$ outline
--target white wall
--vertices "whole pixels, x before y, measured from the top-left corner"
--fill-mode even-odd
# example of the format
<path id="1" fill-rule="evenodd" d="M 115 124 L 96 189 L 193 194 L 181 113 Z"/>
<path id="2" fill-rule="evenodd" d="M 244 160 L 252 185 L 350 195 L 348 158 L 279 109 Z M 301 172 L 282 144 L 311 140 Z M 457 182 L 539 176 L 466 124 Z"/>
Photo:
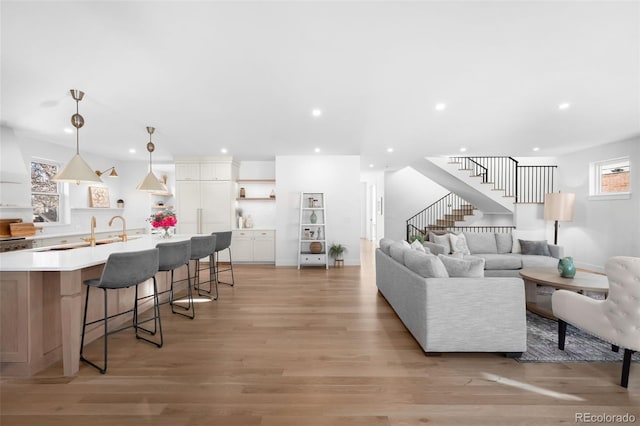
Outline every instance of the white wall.
<path id="1" fill-rule="evenodd" d="M 378 239 L 385 237 L 395 240 L 404 240 L 406 236 L 406 220 L 449 193 L 449 191 L 410 167 L 406 167 L 397 171 L 385 173 L 384 192 L 385 196 L 384 205 L 384 234 L 378 235 Z"/>
<path id="2" fill-rule="evenodd" d="M 573 257 L 578 266 L 601 271 L 607 259 L 613 256 L 619 255 L 640 257 L 640 137 L 626 141 L 608 144 L 558 157 L 558 167 L 559 189 L 564 192 L 575 192 L 576 198 L 573 222 L 561 222 L 558 236 L 559 244 L 565 246 L 565 254 Z M 589 163 L 630 155 L 631 163 L 631 182 L 632 198 L 623 200 L 588 200 L 589 188 Z"/>
<path id="3" fill-rule="evenodd" d="M 119 174 L 119 178 L 110 178 L 104 175 L 102 186 L 109 188 L 110 204 L 112 208 L 116 208 L 116 199 L 125 199 L 125 210 L 107 209 L 89 209 L 89 184 L 64 184 L 66 196 L 63 201 L 63 210 L 67 223 L 60 225 L 36 224 L 45 227 L 41 235 L 46 235 L 77 232 L 89 232 L 91 215 L 96 216 L 98 230 L 109 230 L 108 221 L 113 215 L 122 214 L 126 219 L 128 229 L 147 227 L 146 219 L 150 211 L 150 197 L 146 192 L 137 191 L 135 188 L 148 172 L 148 162 L 125 162 L 94 155 L 83 151 L 81 139 L 81 155 L 94 170 L 103 170 L 115 166 Z M 26 173 L 19 184 L 2 184 L 2 193 L 0 193 L 0 204 L 11 204 L 30 205 L 30 163 L 32 159 L 48 160 L 60 163 L 63 168 L 75 153 L 73 149 L 24 136 L 17 132 L 13 135 L 19 147 L 21 158 L 17 155 L 16 161 L 22 161 Z M 30 207 L 19 211 L 0 209 L 1 218 L 20 217 L 27 223 L 32 220 Z M 8 133 L 6 127 L 3 131 L 3 136 Z M 2 149 L 3 158 L 6 152 Z M 7 141 L 3 139 L 3 146 Z"/>
<path id="4" fill-rule="evenodd" d="M 276 266 L 296 266 L 298 261 L 298 240 L 300 192 L 325 192 L 327 221 L 326 232 L 328 243 L 340 243 L 346 246 L 347 250 L 344 257 L 346 265 L 360 265 L 359 237 L 360 231 L 360 156 L 325 156 L 277 156 L 275 161 L 276 181 L 276 207 L 277 211 L 276 226 Z"/>

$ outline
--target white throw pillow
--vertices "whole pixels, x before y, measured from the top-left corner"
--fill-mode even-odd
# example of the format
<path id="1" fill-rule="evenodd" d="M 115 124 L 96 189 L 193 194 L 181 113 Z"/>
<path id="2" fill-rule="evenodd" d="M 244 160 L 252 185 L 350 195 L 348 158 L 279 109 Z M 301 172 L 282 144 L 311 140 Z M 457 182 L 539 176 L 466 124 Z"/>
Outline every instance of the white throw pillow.
<path id="1" fill-rule="evenodd" d="M 461 233 L 456 235 L 457 234 L 450 233 L 449 236 L 451 249 L 451 253 L 454 254 L 460 253 L 463 255 L 469 255 L 471 254 L 467 244 L 465 236 Z"/>
<path id="2" fill-rule="evenodd" d="M 445 267 L 450 278 L 451 277 L 478 278 L 484 277 L 484 270 L 485 260 L 482 258 L 476 258 L 468 260 L 456 258 L 439 254 L 438 257 L 441 260 Z"/>
<path id="3" fill-rule="evenodd" d="M 447 254 L 451 253 L 451 247 L 450 240 L 448 234 L 440 235 L 435 234 L 431 231 L 429 234 L 429 241 L 444 246 L 446 254 Z"/>
<path id="4" fill-rule="evenodd" d="M 520 242 L 519 244 L 519 239 L 534 241 L 545 240 L 544 230 L 512 230 L 512 253 L 522 253 Z"/>
<path id="5" fill-rule="evenodd" d="M 411 244 L 404 240 L 402 242 L 403 246 L 407 248 L 411 248 Z"/>
<path id="6" fill-rule="evenodd" d="M 422 252 L 425 252 L 425 249 L 421 242 L 417 239 L 413 241 L 410 246 L 411 248 Z"/>

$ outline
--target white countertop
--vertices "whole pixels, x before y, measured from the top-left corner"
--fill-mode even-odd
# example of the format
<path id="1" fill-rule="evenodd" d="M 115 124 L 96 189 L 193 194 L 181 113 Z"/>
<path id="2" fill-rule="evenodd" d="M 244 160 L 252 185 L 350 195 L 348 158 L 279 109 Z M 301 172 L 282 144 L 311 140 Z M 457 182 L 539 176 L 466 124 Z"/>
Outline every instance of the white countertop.
<path id="1" fill-rule="evenodd" d="M 50 250 L 51 247 L 0 253 L 0 272 L 5 271 L 72 271 L 105 263 L 108 257 L 112 253 L 126 252 L 142 250 L 153 248 L 159 243 L 181 241 L 191 239 L 191 235 L 175 235 L 169 239 L 164 239 L 159 235 L 146 235 L 134 235 L 126 242 L 120 242 L 98 245 L 94 247 L 83 247 L 65 250 Z"/>

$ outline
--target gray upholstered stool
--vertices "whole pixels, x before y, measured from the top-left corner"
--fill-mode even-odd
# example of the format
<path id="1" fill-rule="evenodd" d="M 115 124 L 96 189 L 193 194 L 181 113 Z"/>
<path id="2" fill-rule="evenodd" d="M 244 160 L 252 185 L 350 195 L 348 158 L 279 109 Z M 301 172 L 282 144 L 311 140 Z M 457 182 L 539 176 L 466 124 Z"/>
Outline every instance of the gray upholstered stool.
<path id="1" fill-rule="evenodd" d="M 159 271 L 171 271 L 171 283 L 169 291 L 169 302 L 173 313 L 185 316 L 191 319 L 195 319 L 195 306 L 193 302 L 193 296 L 190 278 L 189 263 L 191 256 L 191 240 L 184 241 L 160 243 L 155 246 L 159 249 Z M 182 282 L 187 281 L 187 306 L 179 305 L 175 300 L 175 284 Z M 187 280 L 174 281 L 174 271 L 182 266 L 186 266 L 187 272 Z M 175 310 L 176 307 L 187 312 L 185 313 Z"/>
<path id="2" fill-rule="evenodd" d="M 157 285 L 155 277 L 159 264 L 159 249 L 153 249 L 134 252 L 116 253 L 109 255 L 101 277 L 84 281 L 87 286 L 80 351 L 80 359 L 90 365 L 98 369 L 103 375 L 107 371 L 107 348 L 108 336 L 123 330 L 133 327 L 136 331 L 136 338 L 144 340 L 162 348 L 163 340 L 159 306 Z M 103 368 L 85 358 L 83 354 L 86 326 L 100 322 L 104 322 L 104 329 Z M 135 292 L 134 305 L 132 309 L 109 316 L 107 302 L 107 290 L 116 290 L 130 287 L 135 285 Z M 139 321 L 138 314 L 138 285 L 143 283 L 149 279 L 153 279 L 154 302 L 152 318 Z M 87 323 L 87 316 L 90 288 L 98 288 L 103 290 L 104 302 L 104 318 Z M 108 332 L 108 319 L 133 312 L 133 320 L 132 324 Z M 159 329 L 159 341 L 153 341 L 138 334 L 140 324 L 154 321 L 154 336 Z"/>
<path id="3" fill-rule="evenodd" d="M 212 235 L 216 235 L 216 247 L 214 257 L 215 263 L 214 263 L 216 278 L 220 284 L 226 284 L 232 286 L 235 284 L 233 270 L 233 268 L 230 245 L 231 247 L 232 231 L 226 231 L 224 232 L 220 232 L 212 233 Z M 219 257 L 219 253 L 224 250 L 228 250 L 229 254 L 229 267 L 224 269 L 220 269 Z M 226 272 L 230 270 L 231 278 L 231 282 L 225 282 L 220 280 L 220 272 Z"/>
<path id="4" fill-rule="evenodd" d="M 196 287 L 199 296 L 203 296 L 202 291 L 207 293 L 210 295 L 212 291 L 212 281 L 215 286 L 215 297 L 211 298 L 214 300 L 218 300 L 218 284 L 214 268 L 214 254 L 216 246 L 216 235 L 205 235 L 203 236 L 193 236 L 191 239 L 191 254 L 190 259 L 195 261 L 195 265 L 194 286 Z M 201 281 L 201 277 L 200 272 L 207 268 L 200 268 L 200 260 L 207 257 L 209 258 L 209 278 L 205 281 Z M 202 289 L 200 285 L 209 283 L 209 290 Z"/>

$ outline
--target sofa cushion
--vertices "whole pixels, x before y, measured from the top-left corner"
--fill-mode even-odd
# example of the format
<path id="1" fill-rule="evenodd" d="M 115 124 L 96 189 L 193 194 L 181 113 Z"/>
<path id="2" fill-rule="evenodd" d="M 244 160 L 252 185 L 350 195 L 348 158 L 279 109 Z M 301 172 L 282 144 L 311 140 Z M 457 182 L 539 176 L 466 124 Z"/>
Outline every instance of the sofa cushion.
<path id="1" fill-rule="evenodd" d="M 451 248 L 451 253 L 455 254 L 459 253 L 462 255 L 467 255 L 471 254 L 467 244 L 465 236 L 463 233 L 458 234 L 451 233 L 449 236 Z"/>
<path id="2" fill-rule="evenodd" d="M 532 255 L 547 256 L 551 256 L 551 254 L 548 247 L 548 243 L 545 241 L 533 241 L 519 239 L 522 255 Z"/>
<path id="3" fill-rule="evenodd" d="M 536 255 L 520 255 L 521 260 L 522 262 L 523 268 L 557 268 L 558 263 L 558 259 L 552 257 Z"/>
<path id="4" fill-rule="evenodd" d="M 407 251 L 411 251 L 411 249 L 406 247 L 402 242 L 395 242 L 389 248 L 390 252 L 390 256 L 399 263 L 404 264 L 404 253 Z"/>
<path id="5" fill-rule="evenodd" d="M 441 260 L 437 256 L 420 252 L 416 250 L 411 251 L 406 253 L 404 258 L 406 267 L 417 274 L 425 278 L 448 278 L 449 276 L 445 267 Z"/>
<path id="6" fill-rule="evenodd" d="M 434 232 L 429 232 L 429 241 L 444 246 L 446 251 L 446 254 L 451 253 L 451 246 L 449 236 L 448 234 L 439 235 L 432 233 Z"/>
<path id="7" fill-rule="evenodd" d="M 380 247 L 380 248 L 386 255 L 390 256 L 390 250 L 389 252 L 390 247 L 394 242 L 394 240 L 387 238 L 382 238 L 379 243 Z"/>
<path id="8" fill-rule="evenodd" d="M 485 270 L 518 270 L 522 268 L 522 262 L 519 256 L 514 256 L 502 254 L 478 254 L 469 257 L 477 257 L 485 259 Z"/>
<path id="9" fill-rule="evenodd" d="M 495 233 L 496 242 L 497 246 L 497 253 L 502 254 L 511 253 L 513 244 L 512 241 L 512 235 L 509 233 Z"/>
<path id="10" fill-rule="evenodd" d="M 484 259 L 480 258 L 470 259 L 460 259 L 449 256 L 441 255 L 437 255 L 444 265 L 450 278 L 451 277 L 480 278 L 484 278 Z"/>
<path id="11" fill-rule="evenodd" d="M 497 246 L 496 239 L 493 233 L 472 233 L 464 232 L 467 243 L 469 249 L 471 254 L 484 253 L 490 253 L 497 254 Z"/>

